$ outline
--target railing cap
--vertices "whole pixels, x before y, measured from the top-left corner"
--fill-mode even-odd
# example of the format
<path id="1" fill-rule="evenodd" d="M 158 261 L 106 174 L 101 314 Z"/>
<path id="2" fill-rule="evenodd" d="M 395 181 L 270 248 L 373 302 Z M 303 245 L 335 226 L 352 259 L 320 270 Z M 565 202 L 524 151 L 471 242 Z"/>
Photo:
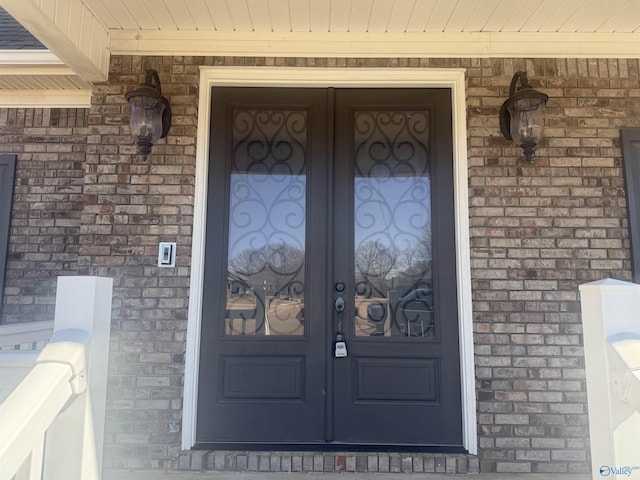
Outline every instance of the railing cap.
<path id="1" fill-rule="evenodd" d="M 86 352 L 90 339 L 90 334 L 85 331 L 77 329 L 66 329 L 54 333 L 50 341 L 38 356 L 37 363 L 59 363 L 69 365 L 72 369 L 74 376 L 78 376 L 86 370 Z"/>
<path id="2" fill-rule="evenodd" d="M 605 279 L 591 282 L 580 285 L 579 288 L 580 290 L 593 289 L 610 290 L 631 289 L 640 289 L 640 284 L 636 284 L 616 279 L 607 278 Z"/>

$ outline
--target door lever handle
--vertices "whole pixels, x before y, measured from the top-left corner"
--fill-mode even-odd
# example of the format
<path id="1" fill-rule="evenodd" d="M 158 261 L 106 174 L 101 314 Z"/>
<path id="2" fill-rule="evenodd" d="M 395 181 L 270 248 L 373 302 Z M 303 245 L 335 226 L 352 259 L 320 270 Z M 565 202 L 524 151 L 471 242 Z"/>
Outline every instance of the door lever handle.
<path id="1" fill-rule="evenodd" d="M 344 311 L 345 307 L 345 302 L 343 298 L 344 297 L 337 297 L 334 304 L 336 312 L 340 313 Z"/>

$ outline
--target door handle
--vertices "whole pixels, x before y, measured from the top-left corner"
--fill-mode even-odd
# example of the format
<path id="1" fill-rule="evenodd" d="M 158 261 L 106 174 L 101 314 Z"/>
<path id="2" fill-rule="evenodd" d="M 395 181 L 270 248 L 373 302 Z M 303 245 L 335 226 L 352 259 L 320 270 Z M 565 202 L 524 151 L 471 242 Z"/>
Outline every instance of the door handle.
<path id="1" fill-rule="evenodd" d="M 342 333 L 342 322 L 343 312 L 345 308 L 345 302 L 343 297 L 339 295 L 336 299 L 334 303 L 334 307 L 338 315 L 337 333 L 336 334 L 334 346 L 334 351 L 335 357 L 339 358 L 347 356 L 347 350 L 346 343 L 344 337 Z"/>

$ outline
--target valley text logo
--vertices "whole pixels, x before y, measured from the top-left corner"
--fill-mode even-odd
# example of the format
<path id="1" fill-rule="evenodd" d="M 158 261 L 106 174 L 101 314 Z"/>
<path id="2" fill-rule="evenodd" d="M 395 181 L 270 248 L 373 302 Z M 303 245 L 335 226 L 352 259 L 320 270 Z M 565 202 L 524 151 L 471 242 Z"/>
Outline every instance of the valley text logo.
<path id="1" fill-rule="evenodd" d="M 635 472 L 640 472 L 640 466 L 627 466 L 615 467 L 604 465 L 600 467 L 599 472 L 601 476 L 606 477 L 613 475 L 620 475 L 631 476 Z"/>

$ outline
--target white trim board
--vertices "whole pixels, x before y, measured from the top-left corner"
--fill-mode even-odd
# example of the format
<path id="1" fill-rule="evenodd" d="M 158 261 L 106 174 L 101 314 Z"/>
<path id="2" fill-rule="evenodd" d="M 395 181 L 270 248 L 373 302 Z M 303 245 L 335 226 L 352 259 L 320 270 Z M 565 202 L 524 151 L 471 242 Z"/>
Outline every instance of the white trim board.
<path id="1" fill-rule="evenodd" d="M 90 89 L 75 90 L 64 90 L 60 89 L 52 90 L 47 89 L 27 90 L 0 89 L 0 108 L 89 108 L 91 104 L 92 92 Z"/>
<path id="2" fill-rule="evenodd" d="M 428 58 L 505 58 L 637 58 L 640 47 L 640 36 L 636 33 L 542 32 L 423 32 L 407 33 L 303 32 L 217 32 L 193 30 L 111 30 L 109 48 L 112 55 L 181 55 L 282 57 L 397 58 L 405 57 Z"/>
<path id="3" fill-rule="evenodd" d="M 455 217 L 460 348 L 462 395 L 463 445 L 471 455 L 477 453 L 476 403 L 470 262 L 466 124 L 465 69 L 421 69 L 321 68 L 253 67 L 201 67 L 197 147 L 196 152 L 196 173 L 191 275 L 187 335 L 182 432 L 182 448 L 188 450 L 195 444 L 201 319 L 203 291 L 206 221 L 206 210 L 211 92 L 212 86 L 297 87 L 451 88 L 452 92 Z"/>

